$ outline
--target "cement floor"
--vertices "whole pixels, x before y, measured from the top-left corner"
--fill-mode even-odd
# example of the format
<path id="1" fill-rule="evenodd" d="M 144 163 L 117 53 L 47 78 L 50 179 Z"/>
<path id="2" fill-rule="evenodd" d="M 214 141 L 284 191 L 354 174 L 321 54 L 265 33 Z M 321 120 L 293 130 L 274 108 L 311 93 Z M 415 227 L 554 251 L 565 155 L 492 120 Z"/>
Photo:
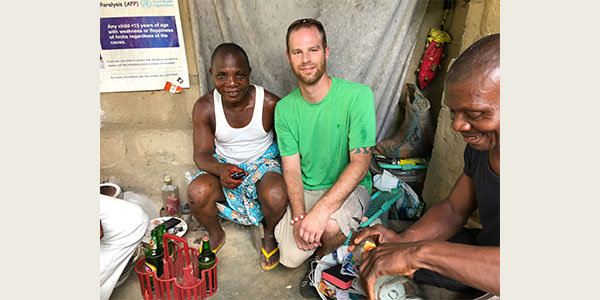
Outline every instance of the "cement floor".
<path id="1" fill-rule="evenodd" d="M 227 235 L 226 242 L 217 254 L 218 260 L 218 291 L 208 299 L 213 300 L 293 300 L 307 300 L 299 294 L 300 280 L 308 269 L 308 262 L 295 269 L 289 269 L 281 265 L 270 271 L 262 271 L 259 266 L 259 254 L 260 248 L 256 249 L 254 245 L 260 245 L 258 233 L 263 229 L 252 226 L 241 226 L 228 221 L 223 221 L 222 225 Z M 140 286 L 136 272 L 132 271 L 126 281 L 113 291 L 110 300 L 145 300 L 141 294 Z M 471 299 L 467 295 L 431 286 L 421 286 L 425 299 Z M 193 243 L 197 240 L 200 241 L 202 236 L 206 234 L 195 220 L 184 218 L 188 223 L 188 230 L 184 236 L 188 241 L 189 246 L 199 248 L 201 243 Z"/>

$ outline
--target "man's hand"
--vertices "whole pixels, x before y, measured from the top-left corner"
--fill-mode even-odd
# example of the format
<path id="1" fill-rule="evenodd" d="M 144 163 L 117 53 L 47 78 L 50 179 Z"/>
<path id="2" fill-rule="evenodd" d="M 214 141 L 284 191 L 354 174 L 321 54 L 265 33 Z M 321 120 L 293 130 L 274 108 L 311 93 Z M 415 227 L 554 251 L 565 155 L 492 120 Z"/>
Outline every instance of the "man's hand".
<path id="1" fill-rule="evenodd" d="M 298 248 L 302 250 L 310 250 L 318 248 L 322 244 L 318 241 L 311 243 L 306 242 L 301 236 L 300 233 L 300 227 L 304 220 L 300 220 L 292 225 L 293 227 L 294 238 L 296 242 Z"/>
<path id="2" fill-rule="evenodd" d="M 376 245 L 389 242 L 399 242 L 399 235 L 390 229 L 385 227 L 380 224 L 378 224 L 371 227 L 367 227 L 362 230 L 358 232 L 354 232 L 351 239 L 348 247 L 348 251 L 353 251 L 354 248 L 361 243 L 364 238 L 373 236 L 377 239 L 375 241 Z"/>
<path id="3" fill-rule="evenodd" d="M 330 215 L 325 212 L 321 211 L 317 209 L 313 208 L 305 217 L 299 225 L 298 223 L 299 231 L 299 236 L 305 243 L 312 244 L 316 244 L 321 245 L 321 237 L 325 229 L 330 216 Z"/>
<path id="4" fill-rule="evenodd" d="M 218 175 L 222 186 L 230 189 L 234 189 L 238 187 L 242 182 L 243 178 L 237 180 L 232 178 L 231 175 L 237 172 L 245 173 L 244 170 L 232 164 L 220 164 L 218 169 L 219 173 Z"/>
<path id="5" fill-rule="evenodd" d="M 387 242 L 376 247 L 371 250 L 364 253 L 361 258 L 361 263 L 359 267 L 360 281 L 362 287 L 369 300 L 376 299 L 374 288 L 374 284 L 377 278 L 384 275 L 403 275 L 412 277 L 414 273 L 418 269 L 414 264 L 412 255 L 422 242 L 410 243 L 393 243 Z"/>

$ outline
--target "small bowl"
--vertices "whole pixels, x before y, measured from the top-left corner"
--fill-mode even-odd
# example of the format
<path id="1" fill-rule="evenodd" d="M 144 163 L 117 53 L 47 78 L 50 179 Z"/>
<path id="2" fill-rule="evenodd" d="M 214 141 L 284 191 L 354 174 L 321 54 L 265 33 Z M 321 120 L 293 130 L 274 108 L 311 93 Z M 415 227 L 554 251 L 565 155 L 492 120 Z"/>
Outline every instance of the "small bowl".
<path id="1" fill-rule="evenodd" d="M 108 182 L 106 183 L 101 183 L 100 186 L 100 194 L 116 198 L 120 198 L 122 189 L 117 185 L 113 183 Z"/>

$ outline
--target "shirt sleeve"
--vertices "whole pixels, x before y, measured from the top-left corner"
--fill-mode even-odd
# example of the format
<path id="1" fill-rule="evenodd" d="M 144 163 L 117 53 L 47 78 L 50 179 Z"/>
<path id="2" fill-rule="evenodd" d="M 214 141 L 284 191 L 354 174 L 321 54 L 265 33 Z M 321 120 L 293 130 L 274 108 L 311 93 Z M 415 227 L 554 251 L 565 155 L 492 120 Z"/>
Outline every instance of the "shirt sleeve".
<path id="1" fill-rule="evenodd" d="M 364 147 L 370 147 L 375 145 L 376 128 L 374 98 L 373 93 L 367 85 L 363 87 L 359 91 L 351 104 L 350 111 L 349 143 L 349 150 Z"/>
<path id="2" fill-rule="evenodd" d="M 294 135 L 289 125 L 289 118 L 286 118 L 285 110 L 282 106 L 281 100 L 276 106 L 274 119 L 275 129 L 277 135 L 277 139 L 279 150 L 281 156 L 290 156 L 298 153 L 298 143 L 297 139 Z"/>

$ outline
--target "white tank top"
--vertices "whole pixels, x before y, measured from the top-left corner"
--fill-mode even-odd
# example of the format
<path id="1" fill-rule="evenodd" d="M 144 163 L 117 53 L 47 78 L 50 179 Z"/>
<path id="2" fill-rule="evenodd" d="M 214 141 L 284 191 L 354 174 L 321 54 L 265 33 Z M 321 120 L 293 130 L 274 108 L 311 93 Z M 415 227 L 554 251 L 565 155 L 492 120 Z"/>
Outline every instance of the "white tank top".
<path id="1" fill-rule="evenodd" d="M 213 97 L 215 116 L 215 132 L 214 141 L 216 149 L 215 150 L 217 154 L 223 156 L 228 162 L 236 164 L 253 162 L 259 158 L 269 147 L 273 141 L 273 130 L 272 128 L 266 133 L 263 126 L 263 119 L 264 87 L 254 85 L 255 89 L 255 101 L 253 113 L 251 121 L 244 128 L 232 128 L 227 121 L 223 109 L 221 95 L 214 89 Z"/>

